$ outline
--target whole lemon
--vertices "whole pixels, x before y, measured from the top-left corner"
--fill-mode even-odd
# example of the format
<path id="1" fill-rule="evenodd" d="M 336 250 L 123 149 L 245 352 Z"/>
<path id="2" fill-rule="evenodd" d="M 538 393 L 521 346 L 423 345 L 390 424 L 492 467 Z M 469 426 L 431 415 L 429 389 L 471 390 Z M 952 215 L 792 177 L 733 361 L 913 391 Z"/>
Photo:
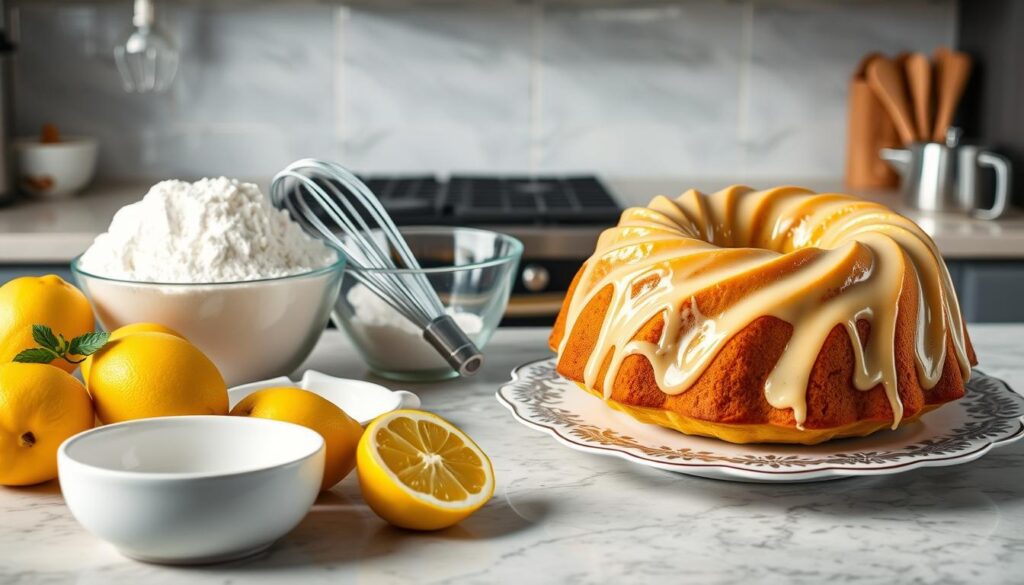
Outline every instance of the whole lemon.
<path id="1" fill-rule="evenodd" d="M 105 424 L 143 418 L 184 415 L 216 414 L 222 415 L 228 412 L 228 400 L 226 384 L 213 362 L 191 343 L 177 336 L 159 332 L 140 332 L 110 342 L 92 356 L 86 385 L 93 399 L 98 419 Z"/>
<path id="2" fill-rule="evenodd" d="M 95 324 L 91 306 L 82 292 L 56 275 L 49 275 L 40 277 L 23 277 L 12 280 L 0 287 L 0 363 L 10 362 L 23 350 L 39 346 L 32 338 L 32 324 L 48 325 L 55 334 L 62 334 L 66 340 L 93 331 Z M 76 365 L 58 358 L 51 363 L 69 373 L 75 369 Z"/>
<path id="3" fill-rule="evenodd" d="M 362 426 L 334 403 L 310 391 L 292 387 L 277 387 L 260 390 L 246 397 L 231 410 L 230 415 L 272 419 L 301 425 L 319 432 L 325 441 L 325 469 L 321 488 L 326 491 L 339 482 L 351 472 L 356 462 L 356 449 L 363 431 Z"/>
<path id="4" fill-rule="evenodd" d="M 46 364 L 22 363 L 0 364 L 0 485 L 28 485 L 47 481 L 57 477 L 57 451 L 60 444 L 69 437 L 92 427 L 94 420 L 93 406 L 85 389 L 80 382 L 64 371 Z"/>
<path id="5" fill-rule="evenodd" d="M 123 326 L 112 331 L 109 336 L 108 342 L 119 339 L 131 334 L 142 332 L 159 332 L 169 334 L 184 339 L 184 336 L 172 329 L 161 324 L 145 322 L 141 322 Z M 91 366 L 92 358 L 91 356 L 82 361 L 80 365 L 83 379 L 88 381 L 89 371 Z"/>

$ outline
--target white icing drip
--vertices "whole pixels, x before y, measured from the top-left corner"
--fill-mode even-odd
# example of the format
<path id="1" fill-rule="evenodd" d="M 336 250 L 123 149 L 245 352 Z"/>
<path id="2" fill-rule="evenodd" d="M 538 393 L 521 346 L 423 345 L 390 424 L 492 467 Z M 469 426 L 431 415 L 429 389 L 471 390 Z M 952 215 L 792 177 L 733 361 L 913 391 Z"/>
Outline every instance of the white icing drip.
<path id="1" fill-rule="evenodd" d="M 830 332 L 840 324 L 848 334 L 855 354 L 854 387 L 865 391 L 882 384 L 892 408 L 894 429 L 904 415 L 897 388 L 894 344 L 899 302 L 907 270 L 919 291 L 914 353 L 921 386 L 931 389 L 941 377 L 949 331 L 964 378 L 970 374 L 963 323 L 947 271 L 933 242 L 917 225 L 882 206 L 839 194 L 817 195 L 795 187 L 756 192 L 732 186 L 708 197 L 692 189 L 674 200 L 659 195 L 646 207 L 626 210 L 618 227 L 603 232 L 593 257 L 586 263 L 566 312 L 569 327 L 594 297 L 611 286 L 611 302 L 584 370 L 584 385 L 594 389 L 607 362 L 601 385 L 607 399 L 624 358 L 641 354 L 652 363 L 656 380 L 663 393 L 678 394 L 692 386 L 731 337 L 761 316 L 774 316 L 794 326 L 786 348 L 765 381 L 765 398 L 773 408 L 791 409 L 799 429 L 806 419 L 806 390 L 814 359 Z M 698 297 L 729 279 L 747 276 L 760 283 L 712 315 L 699 306 Z M 644 324 L 661 314 L 664 324 L 657 343 L 633 339 Z M 863 345 L 856 325 L 861 320 L 870 323 L 871 333 Z M 558 353 L 563 354 L 571 332 L 563 332 Z"/>

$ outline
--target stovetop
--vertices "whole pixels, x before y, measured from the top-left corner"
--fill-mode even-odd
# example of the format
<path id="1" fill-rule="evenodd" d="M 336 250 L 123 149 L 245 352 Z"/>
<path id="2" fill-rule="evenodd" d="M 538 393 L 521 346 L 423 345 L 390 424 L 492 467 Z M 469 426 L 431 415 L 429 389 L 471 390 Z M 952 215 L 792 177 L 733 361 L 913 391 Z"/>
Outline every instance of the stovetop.
<path id="1" fill-rule="evenodd" d="M 499 176 L 453 175 L 446 182 L 431 175 L 417 176 L 364 176 L 360 177 L 377 196 L 398 225 L 431 224 L 528 225 L 614 225 L 622 208 L 600 180 L 593 176 Z"/>
<path id="2" fill-rule="evenodd" d="M 515 176 L 453 175 L 446 181 L 431 175 L 417 176 L 364 176 L 360 177 L 377 196 L 398 225 L 465 225 L 486 227 L 507 233 L 521 240 L 524 246 L 524 255 L 513 285 L 512 298 L 502 323 L 506 325 L 551 325 L 573 276 L 592 250 L 601 231 L 617 223 L 622 208 L 602 182 L 594 176 Z"/>
<path id="3" fill-rule="evenodd" d="M 502 323 L 506 325 L 551 325 L 575 273 L 592 251 L 600 233 L 617 222 L 623 209 L 602 182 L 594 176 L 540 176 L 454 175 L 444 181 L 433 175 L 401 176 L 359 175 L 398 225 L 449 225 L 483 227 L 503 232 L 518 238 L 523 244 L 524 250 L 518 273 L 513 281 L 512 297 Z"/>

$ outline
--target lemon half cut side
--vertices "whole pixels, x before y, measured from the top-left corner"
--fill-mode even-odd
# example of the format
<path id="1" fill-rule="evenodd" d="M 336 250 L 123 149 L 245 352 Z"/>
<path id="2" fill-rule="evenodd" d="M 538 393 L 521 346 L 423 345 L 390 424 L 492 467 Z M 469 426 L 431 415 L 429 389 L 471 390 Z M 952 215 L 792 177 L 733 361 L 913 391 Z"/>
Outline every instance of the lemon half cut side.
<path id="1" fill-rule="evenodd" d="M 360 441 L 357 456 L 357 470 L 364 498 L 373 511 L 390 523 L 400 527 L 419 530 L 435 530 L 454 525 L 482 507 L 493 495 L 495 485 L 493 469 L 487 456 L 466 434 L 437 415 L 416 410 L 400 410 L 377 417 L 367 428 Z"/>

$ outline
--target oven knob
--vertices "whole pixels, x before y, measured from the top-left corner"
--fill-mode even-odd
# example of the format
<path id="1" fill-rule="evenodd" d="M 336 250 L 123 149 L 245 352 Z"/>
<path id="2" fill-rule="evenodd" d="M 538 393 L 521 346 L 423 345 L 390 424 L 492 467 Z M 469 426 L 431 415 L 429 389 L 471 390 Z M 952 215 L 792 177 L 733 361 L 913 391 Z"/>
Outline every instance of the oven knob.
<path id="1" fill-rule="evenodd" d="M 536 264 L 530 264 L 524 267 L 522 274 L 522 283 L 527 290 L 533 292 L 538 292 L 544 290 L 548 285 L 550 278 L 548 270 L 543 266 Z"/>

